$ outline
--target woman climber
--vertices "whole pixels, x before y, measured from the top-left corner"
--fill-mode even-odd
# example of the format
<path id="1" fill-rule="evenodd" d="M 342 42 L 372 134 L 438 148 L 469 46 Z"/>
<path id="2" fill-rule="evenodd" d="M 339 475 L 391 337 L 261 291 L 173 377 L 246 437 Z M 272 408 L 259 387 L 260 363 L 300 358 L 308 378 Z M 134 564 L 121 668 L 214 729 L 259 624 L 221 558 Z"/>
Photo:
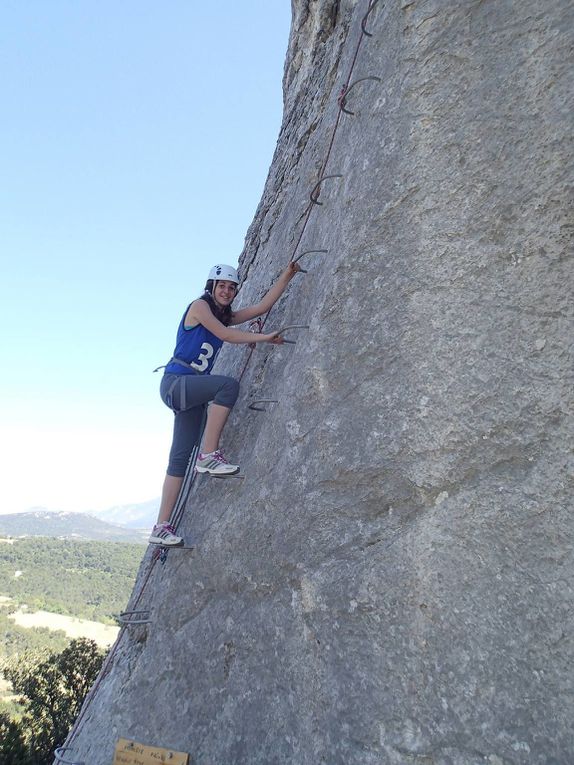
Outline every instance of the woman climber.
<path id="1" fill-rule="evenodd" d="M 236 269 L 227 265 L 216 265 L 210 271 L 203 295 L 188 306 L 178 328 L 174 354 L 166 366 L 160 387 L 160 393 L 164 403 L 174 411 L 175 417 L 173 438 L 166 477 L 164 482 L 158 519 L 149 538 L 150 543 L 172 546 L 183 544 L 183 539 L 177 535 L 169 520 L 180 491 L 192 450 L 199 442 L 206 404 L 211 403 L 208 408 L 202 447 L 197 458 L 195 468 L 197 472 L 220 476 L 232 475 L 239 471 L 239 466 L 228 463 L 219 447 L 219 439 L 228 416 L 238 397 L 239 382 L 231 377 L 210 374 L 219 350 L 224 342 L 241 344 L 267 342 L 278 345 L 284 341 L 277 333 L 253 333 L 230 328 L 268 312 L 281 296 L 292 278 L 300 269 L 297 263 L 292 262 L 258 304 L 232 312 L 231 305 L 237 293 L 239 281 Z"/>

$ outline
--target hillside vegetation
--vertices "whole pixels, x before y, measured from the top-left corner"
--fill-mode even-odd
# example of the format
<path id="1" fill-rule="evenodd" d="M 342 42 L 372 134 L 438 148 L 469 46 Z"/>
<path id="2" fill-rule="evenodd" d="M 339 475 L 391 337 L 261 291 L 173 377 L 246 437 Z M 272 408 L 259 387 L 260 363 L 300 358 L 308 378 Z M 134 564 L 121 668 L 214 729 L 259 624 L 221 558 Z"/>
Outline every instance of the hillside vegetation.
<path id="1" fill-rule="evenodd" d="M 98 541 L 85 542 L 44 538 L 15 539 L 13 544 L 0 544 L 0 594 L 11 597 L 15 606 L 26 604 L 29 608 L 40 609 L 110 624 L 115 623 L 114 616 L 126 606 L 144 550 L 141 545 Z"/>
<path id="2" fill-rule="evenodd" d="M 55 651 L 61 651 L 69 644 L 70 640 L 62 630 L 53 630 L 43 627 L 26 628 L 16 624 L 13 620 L 8 617 L 8 610 L 0 607 L 0 660 L 17 655 L 21 655 L 25 652 L 32 652 L 37 653 L 44 650 Z"/>
<path id="3" fill-rule="evenodd" d="M 74 541 L 85 540 L 91 540 L 133 543 L 145 543 L 148 534 L 145 529 L 125 528 L 114 523 L 108 522 L 86 514 L 67 512 L 56 512 L 39 509 L 17 514 L 0 515 L 0 535 L 12 537 L 47 537 L 66 538 Z M 109 517 L 117 520 L 122 517 L 121 509 L 115 512 L 110 510 Z"/>

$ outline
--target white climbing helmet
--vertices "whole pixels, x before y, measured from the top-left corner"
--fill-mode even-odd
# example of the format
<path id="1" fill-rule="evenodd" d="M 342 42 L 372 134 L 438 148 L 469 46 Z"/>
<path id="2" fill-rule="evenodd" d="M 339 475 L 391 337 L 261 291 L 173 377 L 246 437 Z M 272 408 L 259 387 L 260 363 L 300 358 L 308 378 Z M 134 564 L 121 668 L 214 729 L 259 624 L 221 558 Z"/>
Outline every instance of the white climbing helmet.
<path id="1" fill-rule="evenodd" d="M 235 284 L 239 284 L 239 277 L 236 269 L 228 265 L 217 264 L 209 272 L 208 280 L 224 280 L 234 282 Z"/>

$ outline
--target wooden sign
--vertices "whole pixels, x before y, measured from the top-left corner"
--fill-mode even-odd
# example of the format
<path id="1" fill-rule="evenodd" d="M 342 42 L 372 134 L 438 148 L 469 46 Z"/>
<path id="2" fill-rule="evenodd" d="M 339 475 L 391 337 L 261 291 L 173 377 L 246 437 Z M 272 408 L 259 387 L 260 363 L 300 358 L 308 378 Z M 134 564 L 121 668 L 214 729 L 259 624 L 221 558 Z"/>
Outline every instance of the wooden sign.
<path id="1" fill-rule="evenodd" d="M 113 763 L 113 765 L 157 765 L 165 763 L 167 765 L 188 765 L 189 761 L 189 754 L 166 749 L 142 745 L 134 741 L 120 738 L 116 745 Z"/>

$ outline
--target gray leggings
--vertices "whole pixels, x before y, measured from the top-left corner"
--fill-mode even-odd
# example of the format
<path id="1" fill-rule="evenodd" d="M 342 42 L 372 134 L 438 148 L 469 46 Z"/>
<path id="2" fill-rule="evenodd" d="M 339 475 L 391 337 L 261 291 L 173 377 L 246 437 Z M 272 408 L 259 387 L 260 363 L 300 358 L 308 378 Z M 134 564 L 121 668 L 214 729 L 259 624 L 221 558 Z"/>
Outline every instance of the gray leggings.
<path id="1" fill-rule="evenodd" d="M 234 378 L 218 375 L 177 375 L 165 373 L 160 384 L 160 394 L 165 404 L 174 411 L 175 416 L 173 438 L 167 472 L 169 476 L 184 477 L 194 446 L 199 445 L 204 417 L 207 405 L 211 401 L 231 409 L 237 400 L 240 385 Z"/>

